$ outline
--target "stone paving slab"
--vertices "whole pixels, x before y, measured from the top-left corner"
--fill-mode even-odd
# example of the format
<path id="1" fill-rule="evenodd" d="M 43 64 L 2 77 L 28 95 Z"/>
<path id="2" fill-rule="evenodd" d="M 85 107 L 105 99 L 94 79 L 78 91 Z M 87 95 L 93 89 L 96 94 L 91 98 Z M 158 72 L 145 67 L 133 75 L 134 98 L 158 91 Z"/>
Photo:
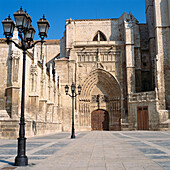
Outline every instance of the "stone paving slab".
<path id="1" fill-rule="evenodd" d="M 170 169 L 170 151 L 169 147 L 170 141 L 170 132 L 162 132 L 140 131 L 127 132 L 121 131 L 116 132 L 110 131 L 94 131 L 90 132 L 80 132 L 76 135 L 76 139 L 70 139 L 70 133 L 61 133 L 45 136 L 28 139 L 27 154 L 29 161 L 29 165 L 25 167 L 17 167 L 13 166 L 13 161 L 15 157 L 13 154 L 13 150 L 15 146 L 15 142 L 12 141 L 11 144 L 9 141 L 0 143 L 0 152 L 3 147 L 5 151 L 9 147 L 8 153 L 4 156 L 0 154 L 0 168 L 14 168 L 17 170 L 62 170 L 74 170 L 78 169 L 83 170 L 83 169 L 90 170 L 96 169 L 97 170 L 141 170 L 155 170 Z"/>

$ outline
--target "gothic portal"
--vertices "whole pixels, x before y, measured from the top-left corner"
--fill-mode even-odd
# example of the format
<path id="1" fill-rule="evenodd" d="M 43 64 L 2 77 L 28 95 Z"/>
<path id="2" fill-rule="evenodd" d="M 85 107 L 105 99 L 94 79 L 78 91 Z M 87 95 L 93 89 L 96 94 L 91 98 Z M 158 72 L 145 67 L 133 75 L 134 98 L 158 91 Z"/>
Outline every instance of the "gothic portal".
<path id="1" fill-rule="evenodd" d="M 120 128 L 121 110 L 121 94 L 120 87 L 115 78 L 108 72 L 100 68 L 95 70 L 91 72 L 85 80 L 82 85 L 82 92 L 79 98 L 79 113 L 80 127 L 82 126 L 83 127 L 88 126 L 92 128 L 91 121 L 91 113 L 95 110 L 99 110 L 101 109 L 107 111 L 109 116 L 108 127 L 110 129 L 118 129 Z"/>

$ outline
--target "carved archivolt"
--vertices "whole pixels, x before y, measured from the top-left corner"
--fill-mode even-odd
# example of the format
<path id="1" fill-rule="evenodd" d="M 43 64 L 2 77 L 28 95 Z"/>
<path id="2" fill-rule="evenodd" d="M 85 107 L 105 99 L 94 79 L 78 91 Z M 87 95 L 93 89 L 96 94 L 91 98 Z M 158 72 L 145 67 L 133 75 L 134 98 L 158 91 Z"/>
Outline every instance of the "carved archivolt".
<path id="1" fill-rule="evenodd" d="M 87 98 L 91 96 L 91 93 L 94 87 L 98 84 L 106 91 L 108 97 L 113 98 L 113 96 L 118 97 L 120 97 L 120 87 L 116 79 L 108 72 L 102 69 L 98 69 L 93 71 L 92 71 L 90 75 L 86 78 L 82 85 L 82 90 L 81 94 L 80 99 L 89 99 Z"/>
<path id="2" fill-rule="evenodd" d="M 80 126 L 91 126 L 91 112 L 98 109 L 103 109 L 108 111 L 109 115 L 109 124 L 110 128 L 114 128 L 115 125 L 120 125 L 121 111 L 121 93 L 120 86 L 116 79 L 108 72 L 102 69 L 97 69 L 93 71 L 92 71 L 89 76 L 85 79 L 82 85 L 82 90 L 81 94 L 79 98 L 79 118 Z M 97 88 L 99 91 L 96 90 L 96 86 Z"/>

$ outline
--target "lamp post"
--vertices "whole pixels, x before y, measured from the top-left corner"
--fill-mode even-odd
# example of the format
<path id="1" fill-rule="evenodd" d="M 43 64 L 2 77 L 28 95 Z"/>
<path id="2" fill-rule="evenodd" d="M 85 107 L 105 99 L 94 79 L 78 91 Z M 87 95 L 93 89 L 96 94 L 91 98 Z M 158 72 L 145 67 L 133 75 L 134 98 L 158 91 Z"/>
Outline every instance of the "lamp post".
<path id="1" fill-rule="evenodd" d="M 69 94 L 68 93 L 69 89 L 68 85 L 65 86 L 65 91 L 66 95 L 68 95 L 72 98 L 72 130 L 71 139 L 74 139 L 75 137 L 74 121 L 74 99 L 76 96 L 81 94 L 81 89 L 82 89 L 80 85 L 78 87 L 78 94 L 76 94 L 75 89 L 76 91 L 76 87 L 74 83 L 72 83 L 71 88 L 71 93 L 72 91 L 71 95 Z"/>
<path id="2" fill-rule="evenodd" d="M 26 11 L 23 11 L 22 6 L 18 11 L 14 13 L 15 23 L 14 23 L 10 17 L 10 16 L 3 21 L 2 21 L 4 32 L 4 36 L 5 34 L 7 44 L 12 43 L 14 43 L 16 47 L 22 50 L 23 52 L 23 63 L 22 82 L 22 87 L 21 106 L 21 110 L 20 125 L 19 130 L 18 147 L 18 151 L 17 155 L 15 159 L 15 166 L 24 166 L 28 165 L 28 159 L 26 155 L 26 147 L 25 128 L 24 107 L 25 99 L 25 76 L 26 56 L 26 52 L 29 48 L 30 49 L 40 42 L 42 46 L 44 42 L 44 38 L 47 37 L 47 33 L 50 26 L 48 21 L 46 20 L 44 16 L 37 22 L 39 30 L 39 35 L 41 39 L 41 40 L 34 42 L 33 43 L 33 39 L 35 32 L 35 30 L 31 24 L 32 21 L 30 16 L 28 15 Z M 22 41 L 18 44 L 10 38 L 14 37 L 13 36 L 13 33 L 15 26 L 18 30 L 18 35 L 21 40 Z"/>

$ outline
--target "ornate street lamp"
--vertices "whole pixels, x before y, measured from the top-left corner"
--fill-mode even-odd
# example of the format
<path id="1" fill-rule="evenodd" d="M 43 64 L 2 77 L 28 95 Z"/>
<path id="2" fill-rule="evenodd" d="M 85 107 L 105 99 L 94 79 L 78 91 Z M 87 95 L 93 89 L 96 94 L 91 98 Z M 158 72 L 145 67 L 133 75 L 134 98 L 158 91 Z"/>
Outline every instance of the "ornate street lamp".
<path id="1" fill-rule="evenodd" d="M 44 17 L 37 21 L 37 22 L 39 30 L 39 35 L 43 40 L 45 36 L 46 37 L 47 37 L 47 33 L 50 26 L 48 21 L 46 20 L 45 15 L 42 16 Z"/>
<path id="2" fill-rule="evenodd" d="M 7 18 L 3 21 L 2 22 L 4 31 L 4 35 L 9 38 L 11 38 L 13 36 L 13 32 L 15 27 L 15 25 L 13 21 L 10 17 L 10 16 L 9 14 L 8 18 Z"/>
<path id="3" fill-rule="evenodd" d="M 44 40 L 45 37 L 47 37 L 47 33 L 50 26 L 48 21 L 46 19 L 44 15 L 43 14 L 43 18 L 39 18 L 41 19 L 37 21 L 39 31 L 39 35 L 42 41 L 43 40 Z M 41 46 L 41 54 L 40 58 L 42 59 L 42 43 Z"/>
<path id="4" fill-rule="evenodd" d="M 67 84 L 65 87 L 66 96 L 67 94 L 68 96 L 68 92 L 69 88 Z"/>
<path id="5" fill-rule="evenodd" d="M 79 84 L 78 89 L 78 94 L 76 94 L 75 89 L 76 91 L 76 87 L 74 83 L 72 83 L 71 88 L 71 90 L 72 94 L 70 94 L 72 95 L 68 94 L 69 88 L 67 84 L 65 87 L 65 91 L 66 95 L 69 95 L 72 99 L 72 130 L 71 139 L 74 139 L 75 137 L 74 121 L 74 99 L 76 96 L 81 94 L 81 87 Z"/>
<path id="6" fill-rule="evenodd" d="M 79 84 L 78 89 L 78 95 L 82 94 L 81 93 L 82 88 Z"/>
<path id="7" fill-rule="evenodd" d="M 37 43 L 41 42 L 41 46 L 44 42 L 44 37 L 47 37 L 47 32 L 50 26 L 47 20 L 45 19 L 39 20 L 41 20 L 41 24 L 42 25 L 38 24 L 39 30 L 42 30 L 39 33 L 41 40 L 34 42 L 33 43 L 33 39 L 35 32 L 35 30 L 31 24 L 32 21 L 30 16 L 25 12 L 23 11 L 22 6 L 18 11 L 14 13 L 15 23 L 14 25 L 14 23 L 10 17 L 10 16 L 3 21 L 2 21 L 4 32 L 4 36 L 5 34 L 7 44 L 12 43 L 14 43 L 16 47 L 22 50 L 23 52 L 23 63 L 22 82 L 22 87 L 21 106 L 21 112 L 20 125 L 18 143 L 18 153 L 15 159 L 15 165 L 18 166 L 24 166 L 28 165 L 28 159 L 26 155 L 26 147 L 25 128 L 24 108 L 25 98 L 25 75 L 26 55 L 26 51 L 31 48 L 35 46 Z M 13 33 L 15 26 L 18 30 L 18 35 L 21 40 L 21 43 L 17 44 L 16 42 L 11 39 L 9 39 L 13 37 Z"/>

